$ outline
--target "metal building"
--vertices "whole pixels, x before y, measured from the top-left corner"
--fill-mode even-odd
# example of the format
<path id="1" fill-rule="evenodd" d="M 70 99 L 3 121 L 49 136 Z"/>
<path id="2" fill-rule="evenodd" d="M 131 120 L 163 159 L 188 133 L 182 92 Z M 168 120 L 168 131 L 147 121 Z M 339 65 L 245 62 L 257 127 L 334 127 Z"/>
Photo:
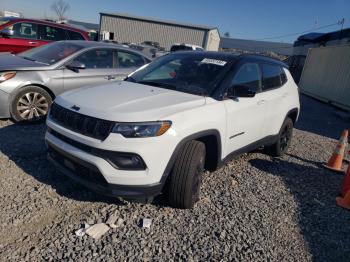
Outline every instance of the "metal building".
<path id="1" fill-rule="evenodd" d="M 342 108 L 350 111 L 350 45 L 339 45 L 337 46 L 332 46 L 313 48 L 309 49 L 309 50 L 302 73 L 299 85 L 300 91 L 315 98 L 335 105 Z"/>
<path id="2" fill-rule="evenodd" d="M 273 52 L 282 55 L 288 56 L 292 54 L 293 45 L 288 43 L 276 42 L 261 41 L 241 39 L 231 38 L 222 37 L 220 43 L 220 48 L 223 50 L 231 50 L 235 51 L 263 53 L 269 52 Z"/>
<path id="3" fill-rule="evenodd" d="M 217 51 L 219 47 L 220 39 L 219 33 L 217 27 L 212 27 L 197 25 L 180 23 L 171 21 L 142 17 L 134 16 L 126 14 L 116 13 L 100 13 L 100 39 L 106 40 L 106 39 L 120 42 L 139 43 L 146 41 L 150 41 L 157 42 L 168 51 L 173 43 L 183 43 L 201 46 L 206 50 Z"/>

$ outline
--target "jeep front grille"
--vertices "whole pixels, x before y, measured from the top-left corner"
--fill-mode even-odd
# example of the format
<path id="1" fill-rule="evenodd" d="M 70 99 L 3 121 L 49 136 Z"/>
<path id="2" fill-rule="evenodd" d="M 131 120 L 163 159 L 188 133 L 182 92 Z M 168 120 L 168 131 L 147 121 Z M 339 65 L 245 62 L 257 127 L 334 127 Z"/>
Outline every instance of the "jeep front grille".
<path id="1" fill-rule="evenodd" d="M 49 116 L 53 121 L 62 126 L 68 129 L 86 136 L 101 140 L 105 140 L 108 136 L 115 123 L 111 121 L 100 119 L 88 116 L 69 110 L 55 103 L 53 103 L 51 107 Z"/>

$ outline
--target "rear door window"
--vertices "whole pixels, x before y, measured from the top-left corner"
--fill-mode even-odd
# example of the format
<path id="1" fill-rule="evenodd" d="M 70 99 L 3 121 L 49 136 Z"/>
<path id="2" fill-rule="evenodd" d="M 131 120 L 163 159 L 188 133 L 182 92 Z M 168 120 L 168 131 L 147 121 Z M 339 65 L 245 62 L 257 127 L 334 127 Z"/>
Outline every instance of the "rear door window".
<path id="1" fill-rule="evenodd" d="M 114 66 L 114 50 L 112 49 L 94 49 L 89 51 L 88 51 L 78 56 L 75 60 L 76 61 L 83 63 L 86 67 L 86 69 L 100 69 L 113 68 Z"/>
<path id="2" fill-rule="evenodd" d="M 128 68 L 139 67 L 145 64 L 145 62 L 142 56 L 135 54 L 130 53 L 128 52 L 118 51 L 117 58 L 117 67 L 122 68 Z"/>
<path id="3" fill-rule="evenodd" d="M 13 31 L 13 36 L 10 37 L 12 38 L 16 38 L 33 39 L 37 39 L 37 24 L 34 23 L 20 22 L 12 25 L 7 28 L 8 29 Z"/>
<path id="4" fill-rule="evenodd" d="M 45 25 L 39 25 L 39 39 L 47 41 L 55 41 L 66 40 L 67 38 L 67 36 L 64 29 L 59 28 Z"/>
<path id="5" fill-rule="evenodd" d="M 268 64 L 264 64 L 262 65 L 263 77 L 263 83 L 262 90 L 265 91 L 271 89 L 277 88 L 281 86 L 282 85 L 281 80 L 281 76 L 280 78 L 281 73 L 281 69 L 279 66 Z"/>
<path id="6" fill-rule="evenodd" d="M 68 30 L 67 31 L 68 35 L 70 40 L 85 40 L 85 39 L 80 33 Z"/>

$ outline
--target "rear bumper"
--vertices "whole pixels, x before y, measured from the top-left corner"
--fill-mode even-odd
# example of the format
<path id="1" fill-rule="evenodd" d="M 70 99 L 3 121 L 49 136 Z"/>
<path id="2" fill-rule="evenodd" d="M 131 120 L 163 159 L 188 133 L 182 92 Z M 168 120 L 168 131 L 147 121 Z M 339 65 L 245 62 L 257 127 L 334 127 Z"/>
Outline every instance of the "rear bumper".
<path id="1" fill-rule="evenodd" d="M 7 93 L 1 90 L 0 91 L 0 119 L 3 118 L 9 118 L 10 116 L 9 103 L 10 105 L 10 94 Z"/>
<path id="2" fill-rule="evenodd" d="M 159 183 L 148 185 L 123 185 L 111 184 L 106 181 L 100 173 L 97 167 L 74 156 L 62 150 L 50 143 L 48 143 L 48 159 L 60 172 L 95 192 L 104 195 L 114 197 L 120 197 L 128 199 L 142 199 L 156 196 L 160 194 L 164 184 Z"/>

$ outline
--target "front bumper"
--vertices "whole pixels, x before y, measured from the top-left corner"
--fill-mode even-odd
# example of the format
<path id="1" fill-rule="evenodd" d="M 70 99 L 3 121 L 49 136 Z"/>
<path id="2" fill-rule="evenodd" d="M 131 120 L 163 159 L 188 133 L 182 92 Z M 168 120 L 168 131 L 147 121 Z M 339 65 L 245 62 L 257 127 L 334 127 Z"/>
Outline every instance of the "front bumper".
<path id="1" fill-rule="evenodd" d="M 7 93 L 1 90 L 0 91 L 0 119 L 3 118 L 9 118 L 10 116 L 10 112 L 9 108 L 10 102 L 10 94 Z"/>
<path id="2" fill-rule="evenodd" d="M 150 185 L 135 186 L 125 185 L 120 185 L 108 184 L 96 167 L 61 150 L 55 146 L 49 143 L 48 146 L 48 160 L 63 174 L 67 176 L 93 191 L 103 195 L 114 197 L 120 197 L 128 199 L 142 199 L 152 197 L 160 194 L 164 185 L 161 183 Z"/>
<path id="3" fill-rule="evenodd" d="M 168 164 L 176 146 L 174 135 L 169 132 L 159 137 L 140 139 L 127 139 L 118 134 L 111 134 L 103 141 L 97 140 L 80 134 L 67 129 L 55 123 L 48 116 L 47 125 L 51 132 L 46 132 L 45 138 L 49 151 L 48 158 L 60 171 L 89 188 L 102 194 L 127 198 L 142 198 L 154 196 L 160 194 L 169 171 Z M 116 153 L 121 152 L 138 155 L 144 161 L 145 167 L 143 170 L 131 170 L 119 169 L 111 164 L 105 156 L 100 154 L 96 154 L 96 152 L 105 151 Z"/>

